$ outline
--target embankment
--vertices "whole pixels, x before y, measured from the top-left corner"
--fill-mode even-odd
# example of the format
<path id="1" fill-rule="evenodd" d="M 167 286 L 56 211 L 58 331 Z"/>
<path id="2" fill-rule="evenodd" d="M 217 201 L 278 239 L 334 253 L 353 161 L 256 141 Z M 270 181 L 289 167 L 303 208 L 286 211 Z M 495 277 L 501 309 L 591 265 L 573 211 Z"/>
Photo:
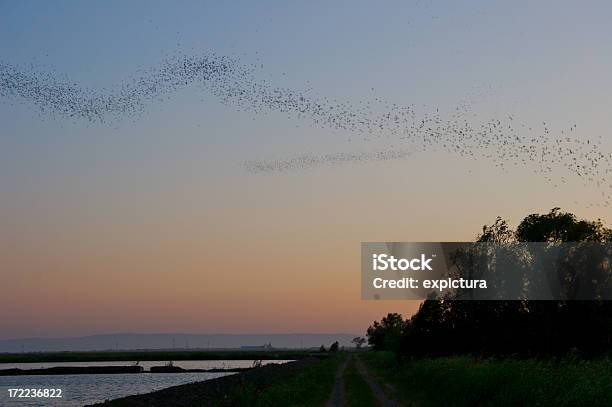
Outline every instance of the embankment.
<path id="1" fill-rule="evenodd" d="M 281 364 L 271 364 L 232 375 L 206 381 L 171 387 L 146 394 L 129 396 L 96 404 L 94 406 L 117 407 L 123 406 L 138 407 L 187 407 L 205 405 L 214 405 L 221 404 L 230 394 L 235 394 L 244 388 L 255 389 L 262 389 L 298 374 L 308 367 L 320 363 L 319 358 L 310 357 L 298 361 Z"/>

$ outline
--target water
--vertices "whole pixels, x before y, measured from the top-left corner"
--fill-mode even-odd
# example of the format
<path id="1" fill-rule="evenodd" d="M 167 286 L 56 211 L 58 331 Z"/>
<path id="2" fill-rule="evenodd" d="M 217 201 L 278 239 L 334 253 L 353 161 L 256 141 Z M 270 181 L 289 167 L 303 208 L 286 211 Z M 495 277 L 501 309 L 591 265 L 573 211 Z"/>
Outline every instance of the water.
<path id="1" fill-rule="evenodd" d="M 127 361 L 103 361 L 99 362 L 58 362 L 36 363 L 0 363 L 0 370 L 13 368 L 26 369 L 34 369 L 56 367 L 60 366 L 64 367 L 93 366 L 126 366 L 133 365 L 135 362 Z M 252 367 L 254 360 L 180 360 L 173 362 L 173 365 L 186 369 L 203 369 L 222 368 L 226 369 L 233 368 L 239 368 Z M 163 366 L 167 364 L 167 360 L 159 361 L 139 361 L 139 365 L 143 367 L 145 370 L 149 370 L 151 366 Z M 262 365 L 270 363 L 284 363 L 290 360 L 263 360 Z"/>
<path id="2" fill-rule="evenodd" d="M 130 395 L 146 393 L 168 387 L 200 381 L 204 381 L 228 375 L 234 373 L 142 373 L 138 374 L 43 375 L 23 376 L 0 376 L 0 406 L 79 406 Z M 207 361 L 189 360 L 174 362 L 175 367 L 208 369 L 217 368 L 249 367 L 253 365 L 253 360 L 229 360 Z M 9 398 L 8 389 L 17 387 L 24 388 L 62 388 L 62 398 L 37 398 Z M 13 368 L 37 368 L 59 366 L 131 365 L 129 362 L 67 362 L 65 363 L 34 363 L 0 364 L 0 369 Z M 139 363 L 147 370 L 152 366 L 164 365 L 167 361 L 147 361 Z M 263 361 L 262 364 L 275 363 L 283 363 L 288 361 Z"/>

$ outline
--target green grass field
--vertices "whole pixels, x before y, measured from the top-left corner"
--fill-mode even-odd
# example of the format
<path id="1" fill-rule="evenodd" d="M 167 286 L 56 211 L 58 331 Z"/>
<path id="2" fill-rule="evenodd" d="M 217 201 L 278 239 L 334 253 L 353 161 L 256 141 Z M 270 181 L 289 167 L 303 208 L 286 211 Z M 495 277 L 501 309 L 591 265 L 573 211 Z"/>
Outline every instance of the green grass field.
<path id="1" fill-rule="evenodd" d="M 414 403 L 423 406 L 499 406 L 503 405 L 562 406 L 612 406 L 612 361 L 605 359 L 586 361 L 568 359 L 562 360 L 511 359 L 497 360 L 478 360 L 468 357 L 455 357 L 414 360 L 399 364 L 392 354 L 383 352 L 369 352 L 361 357 L 379 378 L 393 386 L 395 398 L 408 404 Z"/>
<path id="2" fill-rule="evenodd" d="M 299 374 L 289 377 L 259 391 L 252 386 L 243 387 L 229 395 L 227 399 L 219 402 L 218 406 L 252 406 L 256 407 L 271 406 L 321 406 L 329 399 L 334 383 L 334 379 L 337 368 L 347 355 L 341 353 L 320 359 L 320 362 L 304 368 Z"/>

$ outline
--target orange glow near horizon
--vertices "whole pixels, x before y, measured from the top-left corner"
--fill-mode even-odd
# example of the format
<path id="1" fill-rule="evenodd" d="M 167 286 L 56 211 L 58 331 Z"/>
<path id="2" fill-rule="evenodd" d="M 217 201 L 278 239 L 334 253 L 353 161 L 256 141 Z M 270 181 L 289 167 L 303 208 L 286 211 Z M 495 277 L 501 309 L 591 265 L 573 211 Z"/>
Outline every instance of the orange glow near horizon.
<path id="1" fill-rule="evenodd" d="M 158 195 L 150 207 L 126 206 L 119 210 L 93 205 L 85 210 L 48 207 L 33 218 L 13 217 L 5 223 L 13 233 L 2 235 L 2 267 L 12 271 L 5 275 L 0 290 L 0 304 L 5 337 L 78 335 L 111 332 L 272 333 L 295 332 L 345 332 L 363 335 L 368 325 L 391 311 L 410 316 L 418 309 L 419 301 L 363 301 L 360 297 L 360 241 L 453 241 L 472 240 L 483 224 L 492 221 L 499 211 L 482 206 L 476 210 L 466 210 L 461 218 L 443 208 L 446 191 L 431 190 L 433 204 L 415 201 L 409 191 L 395 192 L 392 201 L 378 199 L 390 182 L 373 182 L 384 168 L 340 170 L 328 175 L 315 188 L 310 175 L 289 177 L 247 177 L 240 192 L 223 184 L 207 191 L 213 199 L 203 195 L 184 197 Z M 361 194 L 359 185 L 351 186 L 352 172 L 360 172 L 362 182 L 372 185 L 370 194 Z M 455 200 L 457 207 L 469 208 L 470 194 Z M 424 180 L 412 184 L 426 189 L 428 183 Z M 249 199 L 220 199 L 243 194 Z M 339 192 L 335 186 L 344 184 L 345 189 Z M 522 218 L 514 212 L 513 223 Z M 539 212 L 548 210 L 543 203 Z"/>

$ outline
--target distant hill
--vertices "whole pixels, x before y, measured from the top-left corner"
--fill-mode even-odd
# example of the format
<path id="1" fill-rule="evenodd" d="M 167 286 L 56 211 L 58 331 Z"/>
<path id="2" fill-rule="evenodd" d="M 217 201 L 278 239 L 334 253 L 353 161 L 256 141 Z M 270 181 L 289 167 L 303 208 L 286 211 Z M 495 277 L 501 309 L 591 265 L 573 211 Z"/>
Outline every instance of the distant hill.
<path id="1" fill-rule="evenodd" d="M 322 345 L 328 346 L 335 341 L 339 342 L 341 346 L 352 346 L 350 342 L 357 335 L 345 333 L 304 333 L 282 334 L 201 334 L 167 333 L 146 334 L 130 333 L 116 333 L 78 337 L 56 338 L 25 338 L 0 340 L 0 352 L 66 351 L 121 350 L 150 349 L 203 349 L 240 348 L 244 346 L 262 346 L 269 343 L 275 348 L 305 348 L 318 347 Z"/>

